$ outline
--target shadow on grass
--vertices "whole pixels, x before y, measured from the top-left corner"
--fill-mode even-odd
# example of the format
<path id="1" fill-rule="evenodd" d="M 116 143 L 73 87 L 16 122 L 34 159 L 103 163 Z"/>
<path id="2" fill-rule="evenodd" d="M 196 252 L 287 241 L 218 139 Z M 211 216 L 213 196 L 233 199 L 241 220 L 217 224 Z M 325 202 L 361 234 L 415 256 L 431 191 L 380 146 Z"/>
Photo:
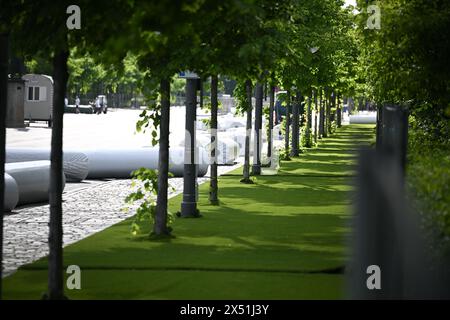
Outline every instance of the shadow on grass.
<path id="1" fill-rule="evenodd" d="M 304 272 L 338 267 L 344 263 L 344 239 L 348 218 L 345 213 L 346 201 L 349 191 L 339 191 L 337 183 L 335 187 L 313 181 L 307 185 L 286 187 L 284 178 L 278 181 L 276 186 L 260 185 L 237 188 L 232 185 L 240 183 L 226 181 L 221 189 L 222 206 L 218 207 L 199 203 L 205 216 L 201 219 L 177 219 L 173 225 L 176 238 L 164 242 L 144 241 L 146 236 L 134 238 L 130 235 L 130 220 L 125 221 L 70 246 L 65 249 L 64 263 L 78 265 L 83 269 L 156 269 L 249 271 Z M 46 258 L 24 268 L 27 269 L 42 269 L 46 267 Z M 177 208 L 182 200 L 178 196 L 171 204 L 171 209 Z M 150 224 L 141 231 L 145 234 L 150 233 Z M 205 195 L 206 187 L 202 186 L 201 197 Z"/>
<path id="2" fill-rule="evenodd" d="M 64 253 L 64 265 L 78 265 L 87 272 L 122 270 L 128 272 L 144 271 L 146 283 L 159 283 L 161 275 L 170 270 L 170 276 L 179 280 L 166 286 L 159 286 L 158 292 L 144 286 L 138 296 L 163 297 L 167 295 L 178 296 L 188 289 L 182 285 L 186 272 L 195 272 L 195 278 L 202 277 L 201 286 L 205 288 L 205 296 L 216 297 L 218 282 L 224 274 L 231 273 L 229 280 L 243 272 L 247 272 L 246 278 L 262 273 L 265 279 L 275 279 L 273 274 L 327 273 L 340 274 L 346 259 L 345 241 L 350 217 L 348 205 L 352 197 L 350 182 L 347 178 L 340 178 L 332 175 L 344 175 L 353 170 L 353 157 L 348 149 L 356 144 L 351 142 L 351 136 L 368 131 L 367 127 L 346 127 L 336 134 L 349 134 L 349 143 L 337 143 L 324 139 L 317 148 L 288 163 L 283 161 L 280 173 L 287 175 L 259 176 L 255 185 L 246 185 L 239 183 L 237 176 L 220 177 L 219 193 L 221 200 L 221 206 L 209 205 L 207 199 L 209 184 L 200 186 L 200 206 L 203 214 L 203 219 L 176 219 L 173 225 L 175 238 L 164 241 L 147 241 L 150 230 L 150 223 L 143 228 L 144 236 L 132 237 L 130 233 L 130 219 L 124 221 L 65 248 Z M 28 282 L 27 272 L 31 270 L 46 270 L 47 257 L 25 267 L 6 279 L 5 286 L 25 290 L 36 289 L 40 282 Z M 89 284 L 106 292 L 112 288 L 118 292 L 125 292 L 130 283 L 116 271 L 107 286 L 92 276 Z M 175 212 L 180 209 L 181 195 L 170 199 L 169 210 Z M 312 173 L 323 174 L 323 178 L 305 178 L 296 174 Z M 264 288 L 264 281 L 252 283 L 252 293 Z M 83 289 L 82 296 L 95 296 L 99 291 Z M 286 286 L 276 289 L 275 296 L 280 296 Z M 246 283 L 244 278 L 233 290 Z M 138 283 L 140 274 L 133 281 Z M 210 277 L 203 276 L 212 271 Z M 318 283 L 314 279 L 312 288 Z M 330 152 L 334 148 L 341 150 Z"/>
<path id="3" fill-rule="evenodd" d="M 132 241 L 126 232 L 128 225 L 118 225 L 101 234 L 68 247 L 65 251 L 64 260 L 66 265 L 77 264 L 83 270 L 95 269 L 100 270 L 125 269 L 136 270 L 197 270 L 275 272 L 307 272 L 338 267 L 344 263 L 344 234 L 346 230 L 342 226 L 347 219 L 337 215 L 325 215 L 275 216 L 256 214 L 246 212 L 246 219 L 237 215 L 242 215 L 242 211 L 225 208 L 228 216 L 206 218 L 195 226 L 178 223 L 176 229 L 178 237 L 170 242 L 160 242 Z M 46 258 L 23 268 L 27 270 L 46 269 Z M 210 227 L 217 226 L 218 219 L 229 226 L 218 231 Z M 252 222 L 252 218 L 259 221 Z"/>
<path id="4" fill-rule="evenodd" d="M 308 155 L 304 155 L 306 156 L 298 162 L 292 163 L 283 163 L 281 169 L 279 170 L 279 174 L 305 174 L 328 175 L 332 176 L 335 175 L 349 175 L 353 174 L 356 168 L 354 162 L 349 160 L 347 161 L 325 161 L 319 162 L 313 158 L 314 156 L 310 159 Z"/>
<path id="5" fill-rule="evenodd" d="M 325 207 L 329 204 L 346 204 L 350 191 L 346 190 L 340 190 L 341 183 L 331 185 L 326 181 L 327 184 L 314 183 L 310 184 L 302 182 L 301 177 L 297 178 L 300 181 L 287 183 L 279 181 L 284 177 L 278 176 L 278 179 L 274 179 L 270 182 L 259 180 L 257 189 L 241 190 L 237 190 L 232 186 L 225 186 L 221 187 L 222 192 L 227 193 L 227 197 L 235 199 L 245 199 L 241 206 L 245 209 L 247 203 L 255 202 L 259 205 L 267 205 L 275 209 L 278 205 L 294 207 L 311 206 L 320 206 Z"/>

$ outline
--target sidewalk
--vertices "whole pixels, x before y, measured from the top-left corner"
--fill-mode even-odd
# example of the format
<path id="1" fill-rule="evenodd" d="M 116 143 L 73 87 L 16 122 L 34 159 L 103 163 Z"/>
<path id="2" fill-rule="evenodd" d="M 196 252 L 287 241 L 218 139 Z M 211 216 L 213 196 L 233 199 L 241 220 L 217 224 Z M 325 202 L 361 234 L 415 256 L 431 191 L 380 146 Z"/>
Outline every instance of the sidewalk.
<path id="1" fill-rule="evenodd" d="M 331 137 L 321 141 L 318 148 L 311 150 L 290 162 L 283 162 L 279 174 L 258 177 L 255 185 L 244 185 L 239 182 L 241 169 L 220 178 L 219 187 L 221 206 L 209 206 L 207 199 L 209 184 L 201 185 L 199 208 L 203 216 L 199 219 L 176 219 L 173 227 L 176 238 L 166 241 L 149 241 L 146 236 L 132 237 L 130 233 L 130 221 L 126 220 L 65 248 L 65 265 L 79 265 L 82 271 L 82 290 L 65 290 L 70 299 L 318 299 L 322 298 L 335 299 L 345 298 L 343 269 L 345 265 L 347 251 L 345 238 L 348 233 L 351 209 L 353 166 L 358 146 L 369 145 L 373 135 L 373 126 L 353 125 L 344 127 Z M 47 282 L 46 258 L 24 267 L 15 274 L 5 279 L 5 297 L 11 299 L 39 299 L 46 290 Z M 170 211 L 175 212 L 180 209 L 181 195 L 170 199 Z"/>

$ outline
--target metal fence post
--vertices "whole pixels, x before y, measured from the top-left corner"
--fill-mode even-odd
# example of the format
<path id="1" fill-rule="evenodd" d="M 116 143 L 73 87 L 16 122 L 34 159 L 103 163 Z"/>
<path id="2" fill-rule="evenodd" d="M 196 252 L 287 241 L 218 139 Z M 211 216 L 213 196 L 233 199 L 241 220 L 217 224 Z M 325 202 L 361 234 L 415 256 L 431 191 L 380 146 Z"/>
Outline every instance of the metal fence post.
<path id="1" fill-rule="evenodd" d="M 402 106 L 389 104 L 384 104 L 381 116 L 381 139 L 380 150 L 388 154 L 392 154 L 397 160 L 403 170 L 405 171 L 406 161 L 408 126 L 408 110 Z"/>
<path id="2" fill-rule="evenodd" d="M 399 241 L 401 237 L 396 233 L 395 226 L 392 220 L 395 216 L 395 211 L 404 209 L 399 207 L 404 203 L 397 200 L 402 198 L 398 167 L 392 157 L 379 154 L 372 150 L 361 151 L 358 168 L 356 210 L 354 219 L 353 260 L 350 266 L 350 297 L 354 299 L 393 299 L 402 297 L 402 258 Z M 380 268 L 381 282 L 381 289 L 370 289 L 367 285 L 368 276 L 367 271 L 369 266 L 376 266 Z M 397 208 L 391 207 L 398 204 Z"/>
<path id="3" fill-rule="evenodd" d="M 349 267 L 346 272 L 348 281 L 349 297 L 353 299 L 413 299 L 448 298 L 450 293 L 449 285 L 450 276 L 447 262 L 436 263 L 428 253 L 425 239 L 421 231 L 418 216 L 409 206 L 406 200 L 404 186 L 404 171 L 397 154 L 388 152 L 381 150 L 363 150 L 360 154 L 356 187 L 357 193 L 355 211 L 352 227 L 354 231 L 351 241 L 353 252 Z M 379 270 L 380 286 L 376 288 L 369 286 L 372 274 L 369 270 L 374 266 Z"/>
<path id="4" fill-rule="evenodd" d="M 382 142 L 382 118 L 383 108 L 382 106 L 378 106 L 377 110 L 376 127 L 376 150 L 380 151 L 381 150 Z"/>

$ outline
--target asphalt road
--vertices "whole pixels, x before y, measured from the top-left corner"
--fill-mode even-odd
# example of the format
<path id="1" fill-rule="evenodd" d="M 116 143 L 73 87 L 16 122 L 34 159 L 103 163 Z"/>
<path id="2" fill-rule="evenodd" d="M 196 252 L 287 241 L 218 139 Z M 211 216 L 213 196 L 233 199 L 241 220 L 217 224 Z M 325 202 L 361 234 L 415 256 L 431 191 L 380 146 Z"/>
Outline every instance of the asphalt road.
<path id="1" fill-rule="evenodd" d="M 71 149 L 81 148 L 82 149 L 119 147 L 140 147 L 150 145 L 151 138 L 150 133 L 144 134 L 143 133 L 135 134 L 135 127 L 136 123 L 139 118 L 140 110 L 110 109 L 107 114 L 64 114 L 64 123 L 63 140 L 64 148 Z M 51 129 L 47 127 L 47 123 L 31 123 L 29 127 L 17 129 L 7 128 L 7 147 L 49 148 L 51 140 Z M 184 109 L 179 108 L 175 108 L 170 111 L 174 121 L 178 123 L 182 122 L 184 128 Z M 171 129 L 178 130 L 179 126 L 172 125 Z"/>

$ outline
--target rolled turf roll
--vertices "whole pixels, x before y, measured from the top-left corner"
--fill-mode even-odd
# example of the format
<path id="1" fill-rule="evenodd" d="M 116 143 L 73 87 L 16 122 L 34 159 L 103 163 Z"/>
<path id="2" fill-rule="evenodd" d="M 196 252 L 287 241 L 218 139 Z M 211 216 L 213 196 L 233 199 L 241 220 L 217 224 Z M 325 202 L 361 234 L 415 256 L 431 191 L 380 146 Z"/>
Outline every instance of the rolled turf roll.
<path id="1" fill-rule="evenodd" d="M 349 118 L 349 123 L 352 124 L 376 124 L 376 113 L 374 114 L 364 114 L 350 115 Z"/>
<path id="2" fill-rule="evenodd" d="M 5 173 L 4 176 L 4 211 L 7 212 L 11 211 L 15 208 L 18 203 L 19 199 L 19 193 L 18 186 L 14 178 L 9 175 L 10 174 Z"/>
<path id="3" fill-rule="evenodd" d="M 239 147 L 239 151 L 238 156 L 244 156 L 245 154 L 245 144 L 246 132 L 246 128 L 242 127 L 238 127 L 240 128 L 231 128 L 226 130 L 228 131 L 222 132 L 220 134 L 219 140 L 220 142 L 220 137 L 228 138 L 232 140 L 237 143 Z M 253 153 L 254 142 L 254 130 L 251 130 L 250 133 L 251 134 L 250 141 L 250 155 L 254 154 Z"/>
<path id="4" fill-rule="evenodd" d="M 63 170 L 68 181 L 82 181 L 88 176 L 88 159 L 86 154 L 76 151 L 66 150 L 63 154 Z M 50 149 L 32 148 L 6 148 L 6 163 L 14 163 L 27 161 L 50 160 Z"/>
<path id="5" fill-rule="evenodd" d="M 159 148 L 153 147 L 143 147 L 145 148 L 125 149 L 101 149 L 85 150 L 82 152 L 88 156 L 88 166 L 89 170 L 87 178 L 92 179 L 119 178 L 130 178 L 132 172 L 140 168 L 157 169 L 158 165 Z M 179 147 L 177 148 L 171 148 L 169 152 L 169 171 L 175 176 L 179 177 L 183 176 L 184 166 L 184 148 Z M 205 176 L 209 166 L 205 150 L 199 147 L 199 157 L 198 176 Z"/>
<path id="6" fill-rule="evenodd" d="M 218 164 L 233 164 L 235 161 L 239 156 L 240 152 L 240 148 L 239 143 L 235 141 L 231 138 L 222 136 L 219 133 L 218 138 L 218 152 L 217 156 L 219 160 Z"/>
<path id="7" fill-rule="evenodd" d="M 218 136 L 216 153 L 217 159 L 217 164 L 233 164 L 235 160 L 239 157 L 240 153 L 240 147 L 238 143 L 232 139 L 230 135 L 225 132 L 217 132 L 217 138 Z M 207 162 L 211 163 L 210 155 L 211 137 L 210 133 L 206 132 L 201 133 L 196 135 L 197 143 L 198 146 L 205 149 L 208 152 L 207 157 Z M 179 142 L 179 146 L 183 146 L 185 143 L 183 138 Z"/>
<path id="8" fill-rule="evenodd" d="M 49 198 L 50 176 L 50 161 L 44 160 L 34 161 L 11 163 L 5 164 L 5 172 L 11 176 L 16 181 L 18 188 L 18 205 L 43 202 L 47 202 Z M 63 189 L 65 185 L 65 177 L 63 172 Z"/>
<path id="9" fill-rule="evenodd" d="M 218 122 L 218 130 L 222 131 L 226 131 L 231 128 L 239 128 L 241 127 L 245 128 L 246 124 L 246 120 L 243 118 L 237 118 L 231 115 L 225 115 L 227 116 L 219 117 Z"/>

